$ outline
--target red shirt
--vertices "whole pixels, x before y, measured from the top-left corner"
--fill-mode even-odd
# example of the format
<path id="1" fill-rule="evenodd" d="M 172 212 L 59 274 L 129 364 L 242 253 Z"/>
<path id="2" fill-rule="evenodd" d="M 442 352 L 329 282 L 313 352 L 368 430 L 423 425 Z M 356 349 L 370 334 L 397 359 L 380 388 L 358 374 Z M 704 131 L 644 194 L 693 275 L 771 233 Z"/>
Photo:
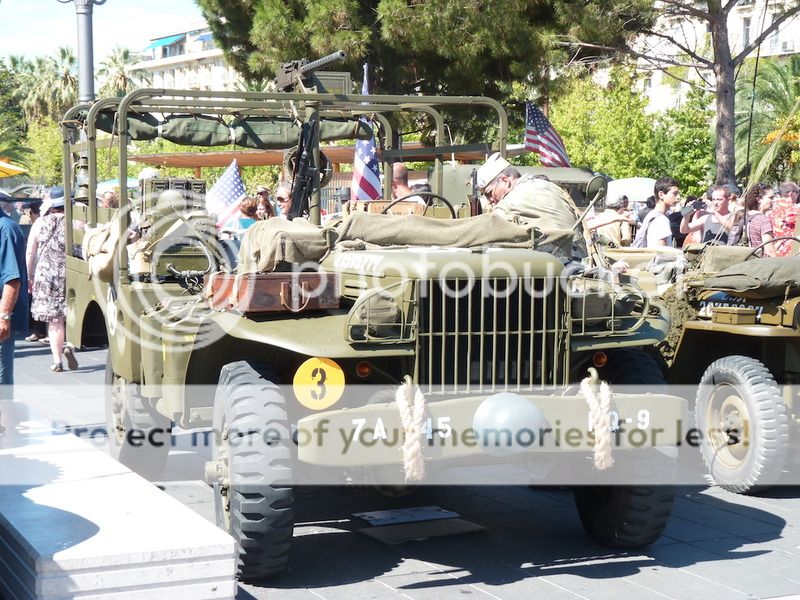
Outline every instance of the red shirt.
<path id="1" fill-rule="evenodd" d="M 779 198 L 774 204 L 769 216 L 772 222 L 774 235 L 776 237 L 791 236 L 795 235 L 795 230 L 798 212 L 800 211 L 800 207 L 789 200 L 785 198 Z M 780 242 L 775 243 L 775 248 L 776 256 L 789 256 L 793 244 L 788 239 Z"/>

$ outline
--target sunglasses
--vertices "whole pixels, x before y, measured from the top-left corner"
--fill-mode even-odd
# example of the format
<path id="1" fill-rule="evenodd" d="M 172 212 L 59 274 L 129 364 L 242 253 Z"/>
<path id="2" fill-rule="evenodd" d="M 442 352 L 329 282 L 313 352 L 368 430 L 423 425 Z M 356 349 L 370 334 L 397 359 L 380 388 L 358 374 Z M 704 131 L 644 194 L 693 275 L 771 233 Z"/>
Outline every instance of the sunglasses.
<path id="1" fill-rule="evenodd" d="M 493 191 L 496 187 L 498 183 L 496 179 L 495 181 L 491 183 L 484 188 L 483 194 L 486 199 L 490 201 L 492 200 L 492 197 Z"/>
<path id="2" fill-rule="evenodd" d="M 287 197 L 286 197 L 277 196 L 276 199 L 279 202 L 286 202 L 290 199 Z"/>

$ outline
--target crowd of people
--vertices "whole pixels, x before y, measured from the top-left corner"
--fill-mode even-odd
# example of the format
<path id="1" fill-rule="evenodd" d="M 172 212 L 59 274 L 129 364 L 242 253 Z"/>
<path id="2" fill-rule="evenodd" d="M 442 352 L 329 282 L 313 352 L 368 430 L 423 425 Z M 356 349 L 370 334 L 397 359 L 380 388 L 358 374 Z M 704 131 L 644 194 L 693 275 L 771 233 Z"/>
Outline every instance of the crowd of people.
<path id="1" fill-rule="evenodd" d="M 626 195 L 609 199 L 585 221 L 592 238 L 588 242 L 613 247 L 655 248 L 662 247 L 684 248 L 690 244 L 699 243 L 760 248 L 764 256 L 790 256 L 800 251 L 800 243 L 791 239 L 796 233 L 797 216 L 800 211 L 800 188 L 792 181 L 782 182 L 776 189 L 764 182 L 751 186 L 744 196 L 735 184 L 714 185 L 700 198 L 693 196 L 681 197 L 679 182 L 671 177 L 662 177 L 655 182 L 653 194 L 643 202 L 643 207 L 635 214 Z M 518 223 L 530 224 L 543 230 L 577 229 L 580 212 L 567 194 L 550 191 L 545 177 L 537 176 L 521 176 L 519 171 L 498 154 L 492 154 L 478 171 L 478 184 L 485 208 Z"/>
<path id="2" fill-rule="evenodd" d="M 700 198 L 690 195 L 681 199 L 679 182 L 668 176 L 656 181 L 653 194 L 645 203 L 645 207 L 637 214 L 633 214 L 626 196 L 608 199 L 604 209 L 590 221 L 590 227 L 595 233 L 597 242 L 615 247 L 666 247 L 683 248 L 694 243 L 725 245 L 743 245 L 762 249 L 764 256 L 788 256 L 800 249 L 789 239 L 780 239 L 794 236 L 800 205 L 798 201 L 798 185 L 790 181 L 781 183 L 776 190 L 770 184 L 760 183 L 753 186 L 743 195 L 738 187 L 732 184 L 714 185 Z M 634 229 L 637 235 L 630 236 Z"/>

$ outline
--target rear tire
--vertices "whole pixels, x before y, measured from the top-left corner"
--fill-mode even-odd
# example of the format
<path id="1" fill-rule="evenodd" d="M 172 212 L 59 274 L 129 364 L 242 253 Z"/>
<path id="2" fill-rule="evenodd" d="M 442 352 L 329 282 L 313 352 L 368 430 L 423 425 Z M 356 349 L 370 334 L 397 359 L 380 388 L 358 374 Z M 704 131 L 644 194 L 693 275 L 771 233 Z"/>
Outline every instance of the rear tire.
<path id="1" fill-rule="evenodd" d="M 292 440 L 284 400 L 277 385 L 264 379 L 245 361 L 227 364 L 222 368 L 214 402 L 214 430 L 213 461 L 207 464 L 213 483 L 217 524 L 235 538 L 237 549 L 237 572 L 240 579 L 246 581 L 258 580 L 279 575 L 287 569 L 294 522 L 294 494 L 292 486 Z"/>
<path id="2" fill-rule="evenodd" d="M 138 384 L 116 375 L 109 356 L 106 366 L 105 377 L 105 410 L 109 452 L 117 460 L 130 469 L 150 480 L 155 479 L 162 474 L 166 464 L 171 444 L 171 420 L 157 412 L 147 399 L 138 395 Z"/>
<path id="3" fill-rule="evenodd" d="M 587 486 L 575 488 L 574 492 L 577 510 L 583 527 L 592 539 L 605 546 L 617 548 L 638 548 L 652 544 L 661 536 L 668 522 L 675 494 L 674 486 Z M 656 360 L 644 351 L 634 350 L 608 351 L 609 363 L 602 369 L 601 378 L 613 385 L 648 385 L 651 392 L 654 385 L 664 385 L 663 374 Z M 669 459 L 670 463 L 666 468 L 674 468 L 674 459 Z M 644 448 L 633 452 L 645 452 Z"/>
<path id="4" fill-rule="evenodd" d="M 762 490 L 778 482 L 789 457 L 790 440 L 787 410 L 780 389 L 768 368 L 756 359 L 744 356 L 729 356 L 713 362 L 702 376 L 695 403 L 695 425 L 702 434 L 700 449 L 704 461 L 714 481 L 729 492 L 746 494 Z"/>

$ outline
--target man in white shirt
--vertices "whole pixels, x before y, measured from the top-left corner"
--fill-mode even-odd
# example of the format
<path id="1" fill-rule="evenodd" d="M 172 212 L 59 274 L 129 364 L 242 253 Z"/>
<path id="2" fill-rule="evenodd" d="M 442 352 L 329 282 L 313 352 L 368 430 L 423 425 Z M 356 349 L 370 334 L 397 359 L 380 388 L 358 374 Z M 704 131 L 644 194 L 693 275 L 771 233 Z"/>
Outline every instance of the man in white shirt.
<path id="1" fill-rule="evenodd" d="M 656 205 L 643 220 L 632 247 L 657 247 L 672 246 L 672 233 L 667 215 L 680 200 L 679 182 L 671 177 L 662 177 L 654 184 L 654 192 L 656 199 Z"/>
<path id="2" fill-rule="evenodd" d="M 718 243 L 723 245 L 727 243 L 729 233 L 734 224 L 735 216 L 730 206 L 731 192 L 725 185 L 716 185 L 710 189 L 711 207 L 699 210 L 696 218 L 692 220 L 693 211 L 683 216 L 680 228 L 681 233 L 687 234 L 701 229 L 701 243 Z"/>

